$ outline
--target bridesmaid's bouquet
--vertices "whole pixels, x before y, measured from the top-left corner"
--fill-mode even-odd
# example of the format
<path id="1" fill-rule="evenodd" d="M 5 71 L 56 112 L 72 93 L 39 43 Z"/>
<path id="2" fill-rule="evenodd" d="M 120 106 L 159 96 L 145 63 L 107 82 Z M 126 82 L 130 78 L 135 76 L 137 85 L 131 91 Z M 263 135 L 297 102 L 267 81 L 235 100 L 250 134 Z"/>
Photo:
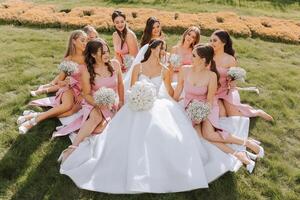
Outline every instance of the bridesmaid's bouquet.
<path id="1" fill-rule="evenodd" d="M 96 91 L 93 96 L 95 101 L 97 105 L 106 105 L 110 107 L 116 103 L 117 96 L 114 90 L 110 88 L 102 87 Z"/>
<path id="2" fill-rule="evenodd" d="M 236 80 L 244 82 L 246 77 L 246 72 L 243 68 L 237 67 L 230 67 L 227 73 L 227 74 L 232 80 Z"/>
<path id="3" fill-rule="evenodd" d="M 126 70 L 128 70 L 131 66 L 134 60 L 134 57 L 130 55 L 128 55 L 128 54 L 124 56 L 123 59 L 123 60 Z"/>
<path id="4" fill-rule="evenodd" d="M 210 108 L 208 104 L 206 103 L 194 100 L 193 100 L 188 106 L 186 110 L 189 117 L 194 123 L 198 124 L 203 120 L 207 118 L 210 113 Z"/>
<path id="5" fill-rule="evenodd" d="M 169 60 L 171 64 L 175 67 L 179 67 L 181 65 L 182 61 L 181 55 L 180 57 L 178 54 L 173 54 L 171 55 Z"/>
<path id="6" fill-rule="evenodd" d="M 66 72 L 65 73 L 69 76 L 73 74 L 73 73 L 78 71 L 78 64 L 74 62 L 70 61 L 67 61 L 65 60 L 61 62 L 58 67 L 60 71 Z"/>
<path id="7" fill-rule="evenodd" d="M 145 81 L 137 81 L 132 87 L 130 92 L 128 101 L 129 105 L 130 108 L 134 111 L 143 111 L 151 109 L 156 98 L 156 90 L 154 85 Z"/>

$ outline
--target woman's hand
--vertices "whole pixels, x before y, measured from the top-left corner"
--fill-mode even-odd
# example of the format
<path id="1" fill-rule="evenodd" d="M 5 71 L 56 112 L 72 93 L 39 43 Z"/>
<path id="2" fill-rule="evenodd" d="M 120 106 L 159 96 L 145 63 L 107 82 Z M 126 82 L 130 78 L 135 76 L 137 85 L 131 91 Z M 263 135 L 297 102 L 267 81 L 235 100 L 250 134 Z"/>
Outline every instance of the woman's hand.
<path id="1" fill-rule="evenodd" d="M 124 104 L 124 102 L 123 101 L 119 101 L 118 108 L 119 111 Z"/>
<path id="2" fill-rule="evenodd" d="M 78 96 L 77 96 L 75 100 L 75 104 L 81 104 L 81 103 L 83 99 L 84 98 L 80 95 Z"/>

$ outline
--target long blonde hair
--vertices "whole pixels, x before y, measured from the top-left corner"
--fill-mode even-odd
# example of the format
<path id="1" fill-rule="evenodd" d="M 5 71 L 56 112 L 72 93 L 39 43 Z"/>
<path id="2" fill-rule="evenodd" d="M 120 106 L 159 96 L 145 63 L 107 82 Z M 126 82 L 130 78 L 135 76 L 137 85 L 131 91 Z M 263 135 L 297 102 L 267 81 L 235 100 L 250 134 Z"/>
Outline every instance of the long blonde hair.
<path id="1" fill-rule="evenodd" d="M 195 42 L 191 44 L 190 48 L 192 48 L 193 49 L 195 45 L 199 43 L 200 39 L 200 28 L 199 28 L 195 26 L 192 26 L 190 27 L 183 33 L 181 41 L 181 44 L 182 46 L 185 41 L 185 39 L 186 35 L 193 31 L 194 33 L 195 31 L 196 35 Z"/>
<path id="2" fill-rule="evenodd" d="M 81 36 L 84 35 L 82 36 L 86 36 L 86 33 L 84 31 L 80 30 L 73 30 L 71 34 L 68 41 L 67 50 L 64 57 L 66 58 L 67 57 L 71 55 L 74 55 L 76 51 L 75 46 L 73 43 L 73 40 L 75 40 Z"/>

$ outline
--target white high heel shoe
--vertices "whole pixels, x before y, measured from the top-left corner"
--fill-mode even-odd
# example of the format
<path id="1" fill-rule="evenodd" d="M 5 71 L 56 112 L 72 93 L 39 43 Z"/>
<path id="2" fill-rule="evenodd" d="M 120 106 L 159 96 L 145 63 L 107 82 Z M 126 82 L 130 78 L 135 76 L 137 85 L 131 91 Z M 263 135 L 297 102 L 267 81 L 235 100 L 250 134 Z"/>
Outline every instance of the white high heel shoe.
<path id="1" fill-rule="evenodd" d="M 256 159 L 257 161 L 258 155 L 252 153 L 245 150 L 245 152 L 250 159 L 255 161 Z"/>
<path id="2" fill-rule="evenodd" d="M 37 112 L 33 110 L 24 110 L 23 112 L 23 116 L 29 115 L 29 114 Z"/>
<path id="3" fill-rule="evenodd" d="M 79 146 L 71 145 L 69 146 L 68 147 L 68 148 L 64 150 L 63 150 L 58 159 L 57 162 L 58 162 L 62 163 L 68 158 L 64 156 L 64 154 L 67 150 L 72 149 L 76 150 L 75 149 Z"/>
<path id="4" fill-rule="evenodd" d="M 246 151 L 246 155 L 248 159 L 249 163 L 249 164 L 246 165 L 246 167 L 247 171 L 251 174 L 253 171 L 255 167 L 255 162 L 252 160 L 250 158 L 247 152 Z"/>
<path id="5" fill-rule="evenodd" d="M 248 155 L 251 159 L 256 160 L 258 158 L 263 158 L 264 156 L 264 148 L 258 144 L 258 142 L 260 143 L 259 141 L 252 139 L 249 140 L 245 139 L 243 145 L 243 146 L 247 147 L 246 146 L 247 141 L 252 142 L 258 146 L 259 150 L 259 151 L 256 155 L 249 152 L 247 153 Z M 254 159 L 255 155 L 257 157 Z"/>
<path id="6" fill-rule="evenodd" d="M 253 171 L 255 167 L 255 162 L 253 160 L 249 160 L 249 164 L 246 165 L 246 167 L 247 171 L 251 174 Z"/>
<path id="7" fill-rule="evenodd" d="M 21 126 L 19 128 L 19 134 L 26 134 L 31 128 L 37 124 L 36 119 L 36 117 L 33 117 L 33 118 L 21 124 Z M 28 127 L 29 125 L 29 129 Z"/>
<path id="8" fill-rule="evenodd" d="M 48 93 L 48 88 L 43 88 L 45 89 L 40 89 L 39 91 L 39 89 L 34 91 L 30 91 L 30 95 L 34 97 L 38 96 L 39 95 L 44 93 Z M 40 93 L 37 93 L 38 92 Z"/>
<path id="9" fill-rule="evenodd" d="M 247 153 L 248 152 L 242 151 L 238 151 L 241 152 L 245 153 L 246 157 L 248 158 L 248 162 L 250 163 L 246 164 L 246 168 L 249 173 L 251 174 L 253 171 L 255 167 L 255 162 L 252 160 L 250 158 Z M 238 152 L 237 151 L 232 154 L 235 156 L 239 159 L 239 157 L 237 155 Z"/>
<path id="10" fill-rule="evenodd" d="M 23 116 L 19 116 L 17 120 L 17 124 L 19 125 L 27 121 L 29 117 L 30 118 L 35 118 L 41 113 L 37 112 L 32 111 L 34 112 L 27 111 L 27 112 L 24 111 L 23 114 L 25 113 L 30 113 L 28 114 Z"/>

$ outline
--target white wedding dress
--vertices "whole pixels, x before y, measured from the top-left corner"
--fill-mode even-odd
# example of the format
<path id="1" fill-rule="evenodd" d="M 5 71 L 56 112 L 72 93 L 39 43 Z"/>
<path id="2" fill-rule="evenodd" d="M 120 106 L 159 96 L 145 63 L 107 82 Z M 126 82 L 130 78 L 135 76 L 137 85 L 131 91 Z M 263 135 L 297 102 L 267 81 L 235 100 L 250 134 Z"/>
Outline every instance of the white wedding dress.
<path id="1" fill-rule="evenodd" d="M 122 107 L 106 127 L 102 134 L 89 137 L 84 140 L 73 152 L 61 166 L 60 173 L 67 175 L 72 179 L 79 188 L 95 191 L 109 193 L 162 193 L 186 191 L 201 188 L 207 188 L 209 183 L 216 179 L 228 171 L 237 171 L 241 164 L 235 157 L 225 153 L 212 144 L 201 138 L 197 134 L 181 105 L 174 101 L 169 96 L 166 91 L 161 76 L 155 77 L 151 79 L 141 73 L 139 80 L 149 81 L 156 86 L 158 97 L 155 101 L 153 107 L 147 111 L 136 112 L 131 110 L 127 104 Z M 249 118 L 234 117 L 232 118 L 225 118 L 220 121 L 220 125 L 225 129 L 241 137 L 247 137 L 249 128 Z M 232 146 L 236 149 L 242 149 L 238 146 Z M 141 61 L 142 54 L 137 59 Z"/>
<path id="2" fill-rule="evenodd" d="M 69 176 L 75 183 L 78 187 L 89 190 L 110 193 L 130 193 L 149 192 L 154 193 L 177 192 L 208 187 L 208 182 L 205 173 L 203 160 L 207 160 L 207 154 L 200 141 L 189 120 L 179 105 L 167 98 L 158 94 L 158 98 L 156 99 L 152 108 L 148 111 L 134 112 L 125 104 L 106 127 L 102 134 L 90 137 L 81 143 L 61 166 L 60 172 Z M 160 76 L 152 79 L 140 74 L 139 80 L 144 80 L 153 83 L 156 87 L 158 92 L 165 89 Z"/>

